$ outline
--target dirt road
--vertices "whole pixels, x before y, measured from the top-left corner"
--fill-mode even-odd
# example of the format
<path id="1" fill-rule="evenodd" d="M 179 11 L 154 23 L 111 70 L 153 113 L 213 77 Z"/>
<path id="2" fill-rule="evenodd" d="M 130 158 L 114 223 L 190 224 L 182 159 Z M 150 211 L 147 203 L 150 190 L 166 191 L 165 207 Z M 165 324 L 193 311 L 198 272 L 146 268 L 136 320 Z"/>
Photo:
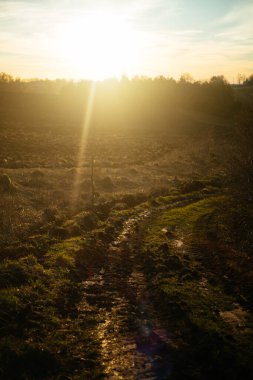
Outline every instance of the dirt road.
<path id="1" fill-rule="evenodd" d="M 79 313 L 84 316 L 90 313 L 97 315 L 99 323 L 92 332 L 101 345 L 100 353 L 106 379 L 137 379 L 156 380 L 168 379 L 172 370 L 172 365 L 170 355 L 170 347 L 174 342 L 168 330 L 164 327 L 152 302 L 152 295 L 148 292 L 144 275 L 136 257 L 138 253 L 138 242 L 137 235 L 138 224 L 150 216 L 150 211 L 145 211 L 125 222 L 121 232 L 108 248 L 106 265 L 97 273 L 94 267 L 94 273 L 89 279 L 83 282 L 83 295 L 79 307 Z"/>

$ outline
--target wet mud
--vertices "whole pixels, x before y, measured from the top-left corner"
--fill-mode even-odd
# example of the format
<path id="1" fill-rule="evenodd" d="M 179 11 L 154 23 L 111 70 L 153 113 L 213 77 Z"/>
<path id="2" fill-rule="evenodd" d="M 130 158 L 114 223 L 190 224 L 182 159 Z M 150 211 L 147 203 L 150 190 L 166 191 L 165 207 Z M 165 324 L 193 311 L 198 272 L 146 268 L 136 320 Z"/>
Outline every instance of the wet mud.
<path id="1" fill-rule="evenodd" d="M 96 316 L 98 322 L 92 332 L 95 339 L 99 341 L 101 362 L 106 379 L 130 379 L 162 380 L 169 379 L 172 369 L 172 364 L 170 354 L 170 347 L 174 344 L 172 336 L 159 318 L 159 314 L 155 309 L 152 300 L 152 295 L 147 289 L 146 279 L 136 258 L 138 254 L 138 240 L 134 238 L 137 236 L 138 224 L 150 216 L 150 211 L 146 211 L 129 219 L 125 223 L 121 232 L 108 248 L 107 253 L 107 263 L 98 273 L 94 267 L 94 274 L 82 284 L 82 300 L 79 306 L 79 313 L 85 316 L 89 313 Z"/>

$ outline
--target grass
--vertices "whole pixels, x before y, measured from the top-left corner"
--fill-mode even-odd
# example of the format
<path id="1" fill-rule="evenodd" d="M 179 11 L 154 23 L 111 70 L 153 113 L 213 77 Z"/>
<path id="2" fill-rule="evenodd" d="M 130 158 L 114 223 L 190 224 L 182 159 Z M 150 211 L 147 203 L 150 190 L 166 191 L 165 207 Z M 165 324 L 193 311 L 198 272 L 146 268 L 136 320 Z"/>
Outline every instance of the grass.
<path id="1" fill-rule="evenodd" d="M 102 371 L 97 361 L 98 353 L 98 344 L 90 334 L 89 325 L 82 325 L 81 321 L 77 319 L 77 309 L 80 296 L 80 282 L 87 278 L 91 261 L 96 261 L 103 248 L 90 243 L 88 237 L 86 239 L 80 236 L 57 242 L 51 241 L 51 245 L 48 249 L 48 235 L 44 236 L 45 242 L 43 246 L 43 234 L 38 241 L 38 249 L 43 247 L 45 252 L 37 257 L 33 255 L 21 256 L 20 258 L 3 260 L 0 265 L 1 286 L 0 291 L 0 321 L 2 338 L 0 344 L 0 376 L 6 379 L 33 379 L 56 378 L 63 376 L 72 376 L 72 378 L 87 378 L 85 373 L 94 374 L 94 379 L 100 378 Z"/>
<path id="2" fill-rule="evenodd" d="M 68 267 L 73 267 L 75 263 L 74 257 L 77 251 L 78 252 L 82 248 L 85 242 L 83 238 L 79 237 L 74 237 L 53 245 L 45 255 L 45 265 L 52 267 L 59 268 L 63 266 Z M 65 266 L 64 264 L 65 261 Z"/>
<path id="3" fill-rule="evenodd" d="M 226 194 L 219 194 L 210 196 L 187 205 L 183 205 L 157 213 L 150 224 L 143 227 L 142 233 L 143 249 L 143 263 L 153 294 L 156 294 L 156 305 L 160 310 L 164 319 L 181 344 L 178 349 L 172 350 L 172 354 L 176 369 L 172 379 L 210 379 L 214 377 L 219 379 L 228 378 L 236 380 L 242 378 L 249 379 L 253 371 L 252 329 L 253 317 L 250 311 L 253 304 L 249 295 L 252 289 L 248 279 L 253 267 L 249 267 L 242 273 L 248 257 L 246 253 L 239 252 L 234 249 L 232 254 L 232 240 L 227 223 L 229 218 L 231 198 Z M 170 203 L 175 198 L 165 197 L 164 201 Z M 245 317 L 236 319 L 236 312 Z M 231 319 L 225 319 L 224 315 L 229 315 Z M 190 193 L 185 197 L 190 199 Z"/>
<path id="4" fill-rule="evenodd" d="M 214 214 L 218 211 L 222 203 L 226 201 L 226 196 L 214 196 L 205 199 L 199 200 L 188 205 L 184 206 L 184 203 L 180 206 L 161 213 L 153 220 L 152 226 L 150 226 L 145 238 L 145 243 L 149 248 L 153 245 L 161 244 L 167 241 L 166 231 L 178 237 L 191 235 L 196 228 L 199 236 L 204 238 L 206 232 L 210 233 L 218 228 L 217 224 L 217 219 L 214 218 Z M 192 196 L 188 194 L 181 197 L 171 197 L 165 198 L 165 203 L 170 203 L 174 201 L 184 201 L 191 200 Z"/>
<path id="5" fill-rule="evenodd" d="M 126 130 L 100 133 L 97 140 L 95 171 L 96 185 L 100 193 L 94 215 L 88 207 L 90 199 L 90 181 L 89 142 L 82 167 L 76 168 L 82 129 L 67 122 L 50 123 L 46 120 L 30 124 L 6 122 L 0 132 L 1 171 L 15 186 L 15 191 L 7 192 L 1 185 L 0 220 L 2 227 L 0 233 L 1 260 L 0 265 L 0 319 L 2 339 L 0 345 L 0 376 L 6 380 L 67 379 L 99 379 L 104 375 L 99 356 L 99 344 L 91 333 L 90 326 L 96 326 L 96 316 L 83 316 L 82 320 L 78 319 L 78 304 L 80 300 L 80 285 L 94 270 L 103 266 L 106 247 L 120 230 L 126 219 L 146 210 L 151 210 L 154 219 L 147 218 L 138 232 L 139 245 L 138 249 L 157 307 L 172 332 L 181 344 L 171 351 L 175 368 L 174 379 L 192 379 L 196 380 L 227 378 L 234 380 L 249 379 L 252 372 L 252 336 L 253 274 L 250 250 L 252 246 L 252 205 L 247 204 L 243 209 L 224 188 L 223 178 L 213 174 L 224 169 L 226 139 L 218 138 L 210 126 L 215 123 L 217 132 L 225 131 L 220 123 L 205 114 L 203 122 L 191 120 L 187 114 L 182 121 L 182 134 L 175 129 L 167 132 L 141 133 Z M 80 193 L 77 200 L 73 203 L 73 186 L 78 173 L 80 180 Z M 198 126 L 192 136 L 190 131 L 194 124 Z M 213 177 L 204 177 L 211 172 Z"/>
<path id="6" fill-rule="evenodd" d="M 97 322 L 95 315 L 78 318 L 78 304 L 80 300 L 80 285 L 94 270 L 103 266 L 106 259 L 105 249 L 121 229 L 125 220 L 146 210 L 151 210 L 153 216 L 145 220 L 138 234 L 142 263 L 158 309 L 173 333 L 181 343 L 171 351 L 176 370 L 173 375 L 176 380 L 184 378 L 191 379 L 228 378 L 237 380 L 242 372 L 247 380 L 252 369 L 252 316 L 250 312 L 253 290 L 251 281 L 253 273 L 248 253 L 241 249 L 234 238 L 234 232 L 238 225 L 230 220 L 236 220 L 241 211 L 217 179 L 198 179 L 199 190 L 194 189 L 197 185 L 191 180 L 171 184 L 169 194 L 162 187 L 149 195 L 122 193 L 116 194 L 96 205 L 95 214 L 80 206 L 73 208 L 57 206 L 50 220 L 43 220 L 46 211 L 53 208 L 45 203 L 37 208 L 34 225 L 31 216 L 25 230 L 23 241 L 15 249 L 13 241 L 7 247 L 0 265 L 0 318 L 3 337 L 1 342 L 0 373 L 7 379 L 33 379 L 70 377 L 74 379 L 98 379 L 104 377 L 99 355 L 99 344 L 91 333 Z M 51 234 L 56 228 L 65 230 L 67 237 Z M 17 200 L 12 199 L 10 205 L 14 216 Z M 191 189 L 192 185 L 193 190 L 187 193 L 183 189 Z"/>

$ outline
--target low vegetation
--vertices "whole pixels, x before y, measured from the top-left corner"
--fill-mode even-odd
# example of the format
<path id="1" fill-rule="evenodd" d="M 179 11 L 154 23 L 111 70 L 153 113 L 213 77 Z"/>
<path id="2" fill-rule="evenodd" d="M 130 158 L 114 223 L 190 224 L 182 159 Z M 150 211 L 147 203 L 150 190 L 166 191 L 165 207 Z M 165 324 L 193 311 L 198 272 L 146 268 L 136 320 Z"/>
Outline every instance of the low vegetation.
<path id="1" fill-rule="evenodd" d="M 172 327 L 181 342 L 179 346 L 173 351 L 173 356 L 178 369 L 172 378 L 179 379 L 183 378 L 198 379 L 224 378 L 237 379 L 243 377 L 249 379 L 253 371 L 252 364 L 253 349 L 252 344 L 252 292 L 253 260 L 251 252 L 242 251 L 238 244 L 237 238 L 231 224 L 231 200 L 226 193 L 221 195 L 221 188 L 203 199 L 194 201 L 188 205 L 182 203 L 172 209 L 165 210 L 157 215 L 149 225 L 143 229 L 143 261 L 152 291 L 156 295 L 157 305 L 163 314 L 168 326 Z M 186 196 L 191 200 L 191 193 Z"/>
<path id="2" fill-rule="evenodd" d="M 253 242 L 252 153 L 253 149 L 252 126 L 253 115 L 251 106 L 243 100 L 250 90 L 246 85 L 234 89 L 221 77 L 215 77 L 207 83 L 190 83 L 182 77 L 178 82 L 163 78 L 103 83 L 99 86 L 96 102 L 97 119 L 93 121 L 84 149 L 81 145 L 83 118 L 82 104 L 87 95 L 90 83 L 68 84 L 59 82 L 42 93 L 33 90 L 33 82 L 25 85 L 25 95 L 20 84 L 10 79 L 1 84 L 0 89 L 4 94 L 0 102 L 0 320 L 1 327 L 0 356 L 0 377 L 7 380 L 66 379 L 98 379 L 106 376 L 101 357 L 101 343 L 94 332 L 99 323 L 99 316 L 83 308 L 84 300 L 83 284 L 108 265 L 108 251 L 127 220 L 147 212 L 148 217 L 137 219 L 126 241 L 126 253 L 136 247 L 136 259 L 147 280 L 149 290 L 156 308 L 176 343 L 170 347 L 173 365 L 171 379 L 213 379 L 250 380 L 253 372 L 252 318 L 253 296 Z M 91 158 L 94 165 L 94 184 L 91 183 Z M 108 95 L 106 106 L 102 106 L 101 99 Z M 91 198 L 92 184 L 95 191 L 92 205 Z"/>

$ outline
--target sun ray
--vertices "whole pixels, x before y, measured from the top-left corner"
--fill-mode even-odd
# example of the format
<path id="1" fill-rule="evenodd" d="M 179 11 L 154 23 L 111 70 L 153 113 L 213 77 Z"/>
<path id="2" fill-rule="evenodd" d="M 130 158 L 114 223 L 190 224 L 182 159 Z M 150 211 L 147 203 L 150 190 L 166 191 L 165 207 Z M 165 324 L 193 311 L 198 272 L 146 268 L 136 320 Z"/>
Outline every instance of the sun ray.
<path id="1" fill-rule="evenodd" d="M 96 89 L 96 82 L 92 81 L 91 84 L 90 90 L 87 103 L 85 115 L 82 130 L 79 149 L 76 162 L 77 162 L 76 166 L 76 170 L 73 189 L 72 201 L 74 204 L 77 200 L 80 193 L 80 186 L 82 174 L 82 169 L 85 157 L 85 152 L 87 147 L 88 141 L 88 136 L 90 132 L 94 101 Z"/>

